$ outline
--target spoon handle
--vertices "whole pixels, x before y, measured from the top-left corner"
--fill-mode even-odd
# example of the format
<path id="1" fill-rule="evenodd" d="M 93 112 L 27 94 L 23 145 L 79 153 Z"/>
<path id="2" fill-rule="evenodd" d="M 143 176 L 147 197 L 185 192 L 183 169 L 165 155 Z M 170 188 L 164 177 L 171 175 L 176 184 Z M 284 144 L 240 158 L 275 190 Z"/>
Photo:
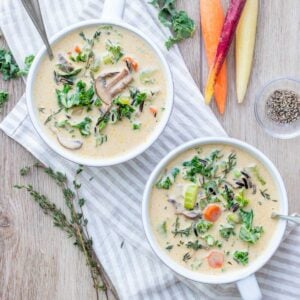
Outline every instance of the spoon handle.
<path id="1" fill-rule="evenodd" d="M 32 0 L 21 0 L 22 3 L 26 11 L 30 17 L 33 23 L 41 37 L 46 47 L 49 58 L 52 60 L 54 56 L 48 39 L 43 20 L 40 8 L 39 1 L 35 1 L 37 2 L 37 12 L 35 9 L 31 1 Z"/>
<path id="2" fill-rule="evenodd" d="M 284 219 L 288 221 L 294 222 L 295 223 L 299 225 L 300 225 L 300 216 L 291 216 L 281 215 L 277 215 L 279 218 Z"/>

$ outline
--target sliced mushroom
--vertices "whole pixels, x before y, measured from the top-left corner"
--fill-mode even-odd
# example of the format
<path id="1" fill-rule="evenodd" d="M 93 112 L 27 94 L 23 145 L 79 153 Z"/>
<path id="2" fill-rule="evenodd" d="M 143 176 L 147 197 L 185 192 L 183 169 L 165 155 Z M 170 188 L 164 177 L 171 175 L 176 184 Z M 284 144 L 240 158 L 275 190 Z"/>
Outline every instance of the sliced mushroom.
<path id="1" fill-rule="evenodd" d="M 76 150 L 81 148 L 83 144 L 83 142 L 79 140 L 69 138 L 69 137 L 64 136 L 60 134 L 57 134 L 57 139 L 62 146 L 68 149 L 72 150 Z"/>
<path id="2" fill-rule="evenodd" d="M 95 89 L 96 93 L 101 100 L 105 104 L 101 108 L 102 111 L 105 112 L 109 110 L 111 106 L 114 95 L 115 96 L 128 86 L 128 85 L 133 79 L 129 72 L 128 68 L 124 68 L 117 72 L 115 71 L 103 72 L 97 77 L 95 81 Z M 107 83 L 106 78 L 111 76 L 111 79 Z"/>
<path id="3" fill-rule="evenodd" d="M 72 64 L 68 62 L 66 58 L 60 53 L 58 55 L 58 63 L 57 65 L 60 70 L 66 73 L 68 73 L 74 70 L 74 68 Z"/>
<path id="4" fill-rule="evenodd" d="M 84 111 L 83 107 L 75 107 L 74 109 L 73 107 L 71 114 L 75 116 L 79 116 L 82 115 L 83 111 Z"/>
<path id="5" fill-rule="evenodd" d="M 188 210 L 184 209 L 184 208 L 180 202 L 179 204 L 176 200 L 172 199 L 168 199 L 168 202 L 172 204 L 174 207 L 176 211 L 175 214 L 180 215 L 182 215 L 190 219 L 200 218 L 202 215 L 202 211 L 198 210 Z"/>
<path id="6" fill-rule="evenodd" d="M 112 97 L 110 93 L 105 84 L 105 81 L 103 81 L 102 76 L 101 78 L 100 76 L 96 78 L 95 83 L 95 89 L 96 93 L 101 100 L 105 103 L 107 104 L 111 104 L 112 100 Z"/>
<path id="7" fill-rule="evenodd" d="M 129 74 L 129 70 L 126 68 L 124 68 L 109 80 L 106 85 L 107 89 L 110 89 L 120 82 L 121 80 Z"/>
<path id="8" fill-rule="evenodd" d="M 101 72 L 100 71 L 99 77 L 104 78 L 111 77 L 119 73 L 121 71 L 117 70 L 105 70 Z"/>

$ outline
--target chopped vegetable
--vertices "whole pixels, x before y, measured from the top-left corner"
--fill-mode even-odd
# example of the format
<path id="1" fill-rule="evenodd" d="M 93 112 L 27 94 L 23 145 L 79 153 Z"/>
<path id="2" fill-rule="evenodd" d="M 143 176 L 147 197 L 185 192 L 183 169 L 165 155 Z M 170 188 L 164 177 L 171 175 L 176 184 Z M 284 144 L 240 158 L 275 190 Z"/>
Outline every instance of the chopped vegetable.
<path id="1" fill-rule="evenodd" d="M 171 171 L 171 172 L 164 176 L 159 179 L 156 184 L 156 187 L 160 189 L 169 189 L 170 187 L 174 182 L 177 176 L 180 172 L 181 171 L 177 168 L 173 168 Z"/>
<path id="2" fill-rule="evenodd" d="M 95 94 L 93 85 L 91 85 L 87 90 L 87 84 L 82 81 L 81 80 L 77 82 L 75 92 L 71 94 L 69 93 L 72 89 L 73 88 L 69 85 L 64 85 L 62 89 L 57 89 L 56 92 L 58 103 L 60 107 L 63 107 L 67 109 L 77 106 L 88 107 L 93 103 L 93 99 Z"/>
<path id="3" fill-rule="evenodd" d="M 75 76 L 79 74 L 80 73 L 82 69 L 80 67 L 79 69 L 75 69 L 67 73 L 60 73 L 56 71 L 54 71 L 54 79 L 56 83 L 56 84 L 60 84 L 60 83 L 64 84 L 73 85 L 75 80 Z"/>
<path id="4" fill-rule="evenodd" d="M 152 113 L 155 118 L 157 114 L 157 108 L 155 106 L 151 105 L 150 107 L 149 105 L 149 109 L 151 113 Z"/>
<path id="5" fill-rule="evenodd" d="M 262 233 L 264 232 L 262 227 L 260 226 L 253 227 L 249 228 L 244 224 L 243 224 L 240 229 L 239 238 L 242 240 L 251 244 L 255 244 L 259 238 L 260 238 Z"/>
<path id="6" fill-rule="evenodd" d="M 184 39 L 192 37 L 195 31 L 195 24 L 193 20 L 189 17 L 185 11 L 177 11 L 175 5 L 176 0 L 153 0 L 149 2 L 149 3 L 156 7 L 159 11 L 158 17 L 161 23 L 165 26 L 170 28 L 173 34 L 165 43 L 166 48 L 169 50 L 174 44 L 179 42 Z"/>
<path id="7" fill-rule="evenodd" d="M 224 254 L 222 252 L 216 251 L 211 251 L 207 258 L 209 266 L 212 268 L 221 268 L 223 266 L 224 262 Z"/>
<path id="8" fill-rule="evenodd" d="M 250 76 L 253 58 L 255 43 L 256 30 L 258 14 L 259 0 L 252 0 L 246 2 L 245 6 L 238 24 L 236 35 L 236 45 L 235 49 L 236 55 L 236 86 L 238 103 L 242 103 L 244 99 L 246 92 Z"/>
<path id="9" fill-rule="evenodd" d="M 159 233 L 164 234 L 164 235 L 167 234 L 167 223 L 165 220 L 163 223 L 158 226 L 158 229 Z"/>
<path id="10" fill-rule="evenodd" d="M 86 118 L 82 121 L 80 123 L 71 125 L 74 129 L 75 128 L 79 129 L 79 130 L 81 134 L 81 135 L 85 136 L 89 136 L 91 134 L 90 130 L 90 126 L 92 121 L 91 118 L 87 117 L 84 117 Z"/>
<path id="11" fill-rule="evenodd" d="M 80 47 L 79 46 L 75 46 L 74 50 L 76 53 L 80 53 L 81 51 Z"/>
<path id="12" fill-rule="evenodd" d="M 246 211 L 242 209 L 240 209 L 239 212 L 240 216 L 242 220 L 242 223 L 246 225 L 246 227 L 250 228 L 251 226 L 252 228 L 253 218 L 253 210 L 251 209 L 250 211 Z"/>
<path id="13" fill-rule="evenodd" d="M 220 248 L 221 246 L 222 248 L 222 243 L 214 238 L 212 235 L 207 235 L 202 238 L 206 241 L 207 245 L 207 246 L 211 247 L 215 247 L 215 246 Z"/>
<path id="14" fill-rule="evenodd" d="M 254 244 L 260 238 L 262 233 L 263 233 L 263 228 L 260 226 L 253 227 L 252 225 L 253 221 L 253 210 L 247 211 L 240 209 L 240 215 L 243 223 L 240 229 L 239 238 L 242 240 L 251 244 Z"/>
<path id="15" fill-rule="evenodd" d="M 138 65 L 137 61 L 132 58 L 132 57 L 127 56 L 123 58 L 123 61 L 125 61 L 130 71 L 132 68 L 134 71 L 138 71 Z"/>
<path id="16" fill-rule="evenodd" d="M 141 123 L 133 123 L 133 129 L 136 130 L 140 129 L 141 127 Z"/>
<path id="17" fill-rule="evenodd" d="M 233 224 L 224 224 L 226 225 L 221 225 L 219 231 L 220 234 L 222 238 L 225 238 L 223 239 L 228 240 L 231 235 L 235 235 L 234 226 Z"/>
<path id="18" fill-rule="evenodd" d="M 226 57 L 228 52 L 236 30 L 240 17 L 246 2 L 246 0 L 231 0 L 227 12 L 223 26 L 219 42 L 217 49 L 215 58 L 211 68 L 210 69 L 205 89 L 205 100 L 206 104 L 209 104 L 214 91 L 215 84 L 218 76 Z"/>
<path id="19" fill-rule="evenodd" d="M 148 70 L 144 70 L 140 72 L 139 79 L 142 82 L 140 83 L 147 84 L 151 84 L 155 83 L 155 79 L 153 77 L 154 73 L 155 75 L 156 70 L 150 69 L 146 69 Z"/>
<path id="20" fill-rule="evenodd" d="M 191 210 L 194 208 L 197 197 L 198 192 L 199 190 L 199 186 L 195 184 L 190 184 L 185 187 L 184 196 L 184 208 Z"/>
<path id="21" fill-rule="evenodd" d="M 183 229 L 178 228 L 180 227 L 179 218 L 177 217 L 175 222 L 175 226 L 174 231 L 171 232 L 175 235 L 174 236 L 175 238 L 178 234 L 181 237 L 185 236 L 189 236 L 191 232 L 192 227 L 190 226 Z"/>
<path id="22" fill-rule="evenodd" d="M 250 169 L 256 178 L 260 183 L 261 185 L 265 185 L 266 183 L 266 182 L 260 174 L 258 167 L 256 165 L 250 168 Z"/>
<path id="23" fill-rule="evenodd" d="M 192 249 L 196 251 L 203 248 L 203 246 L 204 245 L 200 244 L 199 240 L 194 241 L 196 242 L 188 241 L 190 242 L 186 243 L 186 247 Z"/>
<path id="24" fill-rule="evenodd" d="M 226 219 L 229 223 L 234 224 L 239 224 L 241 221 L 241 219 L 238 214 L 234 213 L 231 213 L 227 215 Z"/>
<path id="25" fill-rule="evenodd" d="M 219 205 L 215 204 L 209 204 L 203 211 L 203 218 L 208 221 L 213 222 L 217 221 L 218 217 L 219 218 L 222 213 L 222 211 Z"/>
<path id="26" fill-rule="evenodd" d="M 109 40 L 107 40 L 106 43 L 106 48 L 110 53 L 112 56 L 113 62 L 115 63 L 119 61 L 120 59 L 124 54 L 122 49 L 120 45 L 116 44 L 114 44 Z"/>
<path id="27" fill-rule="evenodd" d="M 205 220 L 200 220 L 196 223 L 195 227 L 197 231 L 199 234 L 203 234 L 207 232 L 213 225 L 214 224 L 210 222 Z"/>
<path id="28" fill-rule="evenodd" d="M 237 262 L 243 265 L 247 265 L 248 263 L 248 253 L 249 255 L 248 251 L 235 251 L 233 255 L 233 259 Z"/>
<path id="29" fill-rule="evenodd" d="M 239 205 L 239 207 L 243 207 L 242 208 L 248 205 L 249 204 L 249 200 L 245 197 L 245 190 L 243 189 L 235 196 L 235 200 Z"/>
<path id="30" fill-rule="evenodd" d="M 212 66 L 215 57 L 218 44 L 222 28 L 224 21 L 224 14 L 222 6 L 220 0 L 200 0 L 200 14 L 202 34 L 209 68 Z M 216 103 L 219 111 L 222 115 L 224 113 L 225 109 L 227 93 L 227 77 L 226 62 L 224 61 L 223 65 L 217 78 L 214 90 Z"/>

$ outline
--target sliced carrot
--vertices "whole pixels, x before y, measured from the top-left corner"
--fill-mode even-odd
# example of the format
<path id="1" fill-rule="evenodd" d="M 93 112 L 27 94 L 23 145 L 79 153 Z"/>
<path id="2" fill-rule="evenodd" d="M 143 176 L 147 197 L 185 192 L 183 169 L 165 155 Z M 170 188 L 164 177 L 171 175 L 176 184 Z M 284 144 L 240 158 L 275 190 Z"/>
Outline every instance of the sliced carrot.
<path id="1" fill-rule="evenodd" d="M 132 68 L 136 71 L 138 70 L 138 65 L 137 61 L 136 61 L 131 57 L 127 56 L 123 58 L 123 61 L 126 61 L 131 64 Z"/>
<path id="2" fill-rule="evenodd" d="M 78 46 L 77 45 L 74 49 L 74 50 L 76 53 L 80 53 L 81 51 L 80 47 Z"/>
<path id="3" fill-rule="evenodd" d="M 208 221 L 213 222 L 214 222 L 219 218 L 222 213 L 222 211 L 219 205 L 213 204 L 209 204 L 203 211 L 203 218 Z"/>
<path id="4" fill-rule="evenodd" d="M 202 34 L 204 42 L 205 50 L 209 68 L 212 66 L 216 53 L 217 48 L 219 41 L 220 36 L 224 22 L 224 12 L 221 4 L 221 0 L 200 0 L 200 14 Z M 214 90 L 215 96 L 215 100 L 219 111 L 222 115 L 225 110 L 227 91 L 227 78 L 226 61 L 225 61 L 217 78 Z"/>
<path id="5" fill-rule="evenodd" d="M 218 76 L 227 55 L 231 44 L 240 18 L 244 7 L 247 0 L 230 0 L 229 7 L 227 11 L 224 23 L 222 29 L 213 64 L 210 69 L 205 89 L 205 103 L 209 104 L 214 93 L 214 89 L 216 82 Z"/>
<path id="6" fill-rule="evenodd" d="M 208 259 L 208 263 L 210 267 L 215 268 L 221 268 L 223 266 L 224 262 L 224 254 L 222 252 L 216 251 L 211 251 L 207 258 Z"/>
<path id="7" fill-rule="evenodd" d="M 71 55 L 72 53 L 73 52 L 69 51 L 68 50 L 67 55 Z"/>
<path id="8" fill-rule="evenodd" d="M 157 108 L 154 106 L 149 106 L 150 113 L 151 112 L 154 116 L 155 118 L 157 114 Z"/>

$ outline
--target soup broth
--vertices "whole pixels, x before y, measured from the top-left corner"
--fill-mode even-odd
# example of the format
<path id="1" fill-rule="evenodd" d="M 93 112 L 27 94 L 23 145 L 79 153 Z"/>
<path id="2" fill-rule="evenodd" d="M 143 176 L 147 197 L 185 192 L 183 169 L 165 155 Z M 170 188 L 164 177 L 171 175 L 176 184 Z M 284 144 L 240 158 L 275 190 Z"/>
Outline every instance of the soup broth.
<path id="1" fill-rule="evenodd" d="M 75 152 L 77 156 L 92 158 L 111 158 L 120 156 L 145 143 L 155 131 L 163 116 L 165 103 L 167 97 L 166 78 L 159 59 L 152 48 L 138 36 L 122 28 L 115 26 L 94 26 L 72 32 L 58 41 L 52 46 L 55 57 L 52 61 L 46 56 L 41 62 L 36 77 L 34 87 L 34 99 L 38 116 L 48 136 L 52 137 L 54 143 L 60 146 L 64 151 Z"/>
<path id="2" fill-rule="evenodd" d="M 279 210 L 278 192 L 271 176 L 261 163 L 246 152 L 228 145 L 205 145 L 200 148 L 188 150 L 169 163 L 165 171 L 161 174 L 152 190 L 150 201 L 150 214 L 151 226 L 157 242 L 164 252 L 179 264 L 193 271 L 212 275 L 216 275 L 244 268 L 256 259 L 266 248 L 276 229 L 278 220 L 271 219 L 271 212 Z"/>

